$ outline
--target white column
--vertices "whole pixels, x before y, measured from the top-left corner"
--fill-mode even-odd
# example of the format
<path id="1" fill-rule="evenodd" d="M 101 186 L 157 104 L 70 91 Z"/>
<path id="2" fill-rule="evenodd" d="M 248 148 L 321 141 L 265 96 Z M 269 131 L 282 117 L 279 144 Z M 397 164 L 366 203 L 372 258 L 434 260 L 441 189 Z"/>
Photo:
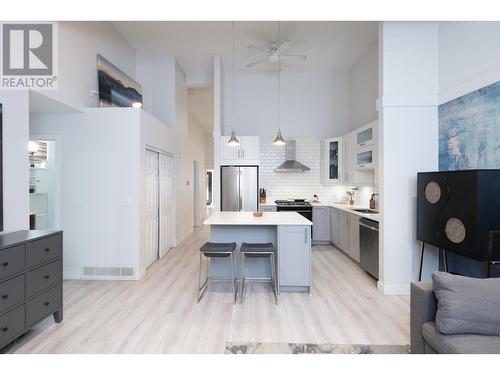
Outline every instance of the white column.
<path id="1" fill-rule="evenodd" d="M 217 211 L 220 211 L 220 152 L 221 148 L 220 143 L 220 138 L 224 131 L 224 69 L 220 55 L 214 55 L 214 77 L 213 81 L 214 87 L 214 98 L 213 102 L 214 108 L 214 129 L 213 134 L 214 140 L 213 144 L 214 150 L 214 162 L 213 187 L 213 199 L 214 205 Z"/>
<path id="2" fill-rule="evenodd" d="M 382 218 L 380 236 L 380 259 L 381 269 L 378 287 L 386 294 L 405 295 L 409 294 L 410 282 L 418 278 L 419 258 L 419 244 L 416 239 L 416 192 L 417 172 L 438 170 L 438 121 L 437 104 L 438 82 L 438 24 L 434 22 L 383 22 L 380 27 L 380 88 L 380 94 L 378 103 L 379 115 L 380 185 Z M 429 251 L 425 266 L 426 278 L 431 271 L 438 269 L 436 252 Z"/>

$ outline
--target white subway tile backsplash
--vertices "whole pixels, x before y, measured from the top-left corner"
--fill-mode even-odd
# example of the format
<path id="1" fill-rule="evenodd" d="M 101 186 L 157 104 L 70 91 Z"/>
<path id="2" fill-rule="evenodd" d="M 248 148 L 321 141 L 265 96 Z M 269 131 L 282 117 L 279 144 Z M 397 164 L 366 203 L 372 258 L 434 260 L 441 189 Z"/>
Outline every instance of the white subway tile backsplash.
<path id="1" fill-rule="evenodd" d="M 284 160 L 285 156 L 285 148 L 282 146 L 275 146 L 272 142 L 274 138 L 260 137 L 260 187 L 267 189 L 267 197 L 274 200 L 276 199 L 299 198 L 312 199 L 314 194 L 319 196 L 320 201 L 325 202 L 332 202 L 346 199 L 345 194 L 349 186 L 343 185 L 322 185 L 320 181 L 321 139 L 317 138 L 296 138 L 296 159 L 310 168 L 310 171 L 293 173 L 287 172 L 275 172 L 274 169 L 280 165 Z M 376 190 L 376 186 L 369 185 L 363 186 L 358 186 L 359 190 L 356 192 L 355 205 L 368 206 L 371 195 Z"/>

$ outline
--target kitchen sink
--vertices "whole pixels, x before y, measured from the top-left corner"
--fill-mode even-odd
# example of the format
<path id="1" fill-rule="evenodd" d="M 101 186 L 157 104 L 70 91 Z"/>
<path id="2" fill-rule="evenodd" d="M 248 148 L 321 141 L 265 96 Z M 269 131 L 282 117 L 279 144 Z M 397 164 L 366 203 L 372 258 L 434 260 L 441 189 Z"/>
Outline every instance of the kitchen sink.
<path id="1" fill-rule="evenodd" d="M 351 209 L 354 211 L 361 213 L 374 214 L 378 214 L 378 211 L 370 209 Z"/>

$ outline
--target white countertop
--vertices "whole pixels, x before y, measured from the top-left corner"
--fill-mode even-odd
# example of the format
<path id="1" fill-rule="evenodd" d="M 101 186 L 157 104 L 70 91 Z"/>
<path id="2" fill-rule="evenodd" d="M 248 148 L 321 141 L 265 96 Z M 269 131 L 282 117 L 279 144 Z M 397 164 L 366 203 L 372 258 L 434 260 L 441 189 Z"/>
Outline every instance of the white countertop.
<path id="1" fill-rule="evenodd" d="M 355 209 L 368 209 L 367 207 L 357 206 L 356 205 L 352 206 L 346 204 L 334 203 L 312 203 L 313 207 L 315 206 L 322 207 L 331 207 L 362 217 L 379 222 L 381 217 L 381 216 L 378 212 L 378 214 L 367 213 L 363 213 L 352 210 Z"/>
<path id="2" fill-rule="evenodd" d="M 215 212 L 204 221 L 204 224 L 209 225 L 267 225 L 271 226 L 282 225 L 312 225 L 312 222 L 295 212 L 263 212 L 263 217 L 254 217 L 252 212 L 233 212 L 226 211 L 222 212 Z"/>

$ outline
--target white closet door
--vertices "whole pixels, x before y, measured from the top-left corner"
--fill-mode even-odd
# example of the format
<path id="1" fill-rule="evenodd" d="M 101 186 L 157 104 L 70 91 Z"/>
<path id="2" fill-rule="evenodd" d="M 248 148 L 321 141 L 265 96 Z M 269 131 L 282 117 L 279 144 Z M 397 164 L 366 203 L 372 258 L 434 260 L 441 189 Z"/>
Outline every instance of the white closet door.
<path id="1" fill-rule="evenodd" d="M 159 253 L 159 194 L 158 190 L 159 182 L 159 154 L 150 150 L 146 150 L 146 222 L 146 244 L 145 265 L 147 269 L 154 261 L 158 259 Z"/>
<path id="2" fill-rule="evenodd" d="M 160 154 L 159 165 L 159 172 L 160 178 L 159 182 L 160 194 L 159 193 L 160 201 L 160 259 L 172 248 L 173 236 L 173 177 L 173 158 L 166 155 Z"/>

